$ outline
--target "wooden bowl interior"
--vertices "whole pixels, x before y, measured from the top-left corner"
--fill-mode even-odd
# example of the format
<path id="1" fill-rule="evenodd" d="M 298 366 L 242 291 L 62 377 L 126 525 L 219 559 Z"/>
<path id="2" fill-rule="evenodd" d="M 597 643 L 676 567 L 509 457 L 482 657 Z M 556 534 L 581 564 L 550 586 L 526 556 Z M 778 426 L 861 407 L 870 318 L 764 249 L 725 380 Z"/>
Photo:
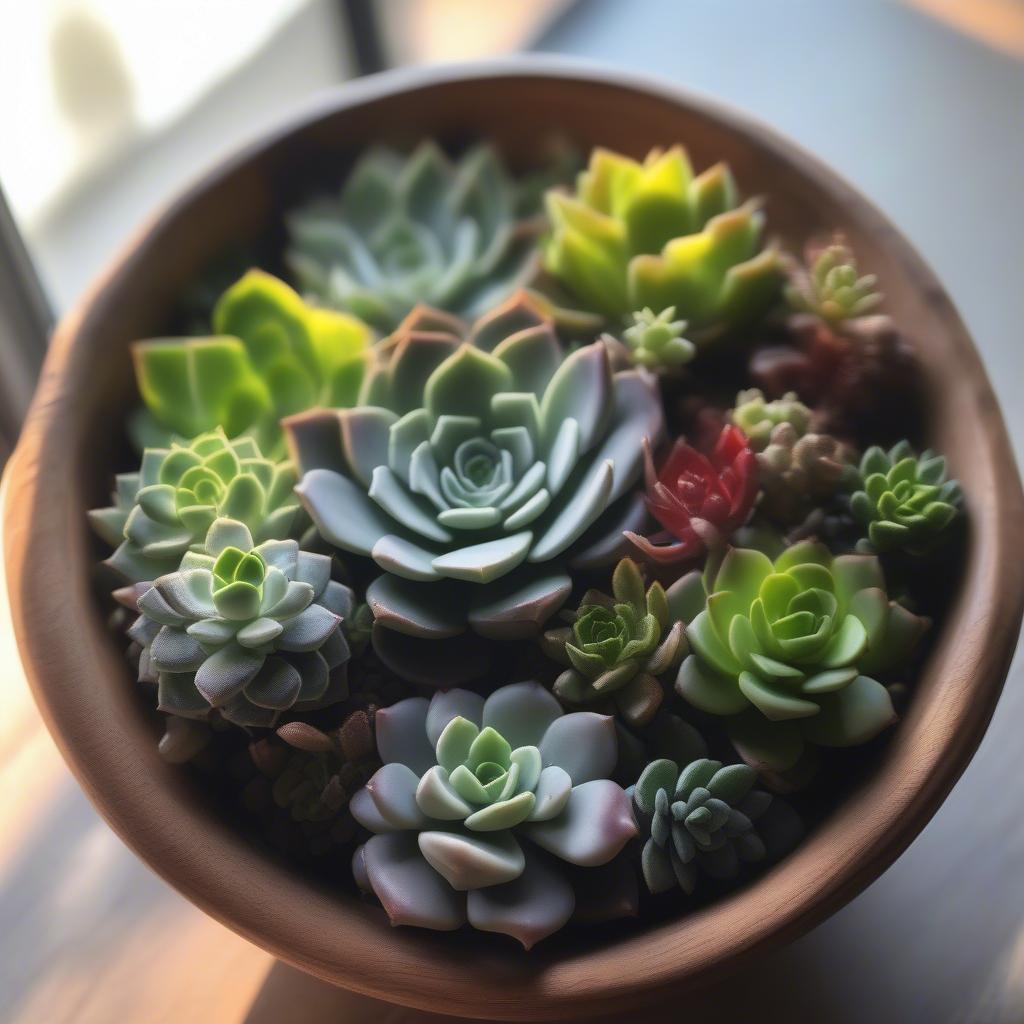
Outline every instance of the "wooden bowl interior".
<path id="1" fill-rule="evenodd" d="M 722 973 L 747 953 L 794 936 L 839 907 L 891 862 L 928 820 L 976 747 L 1001 688 L 1019 618 L 1021 583 L 1010 578 L 1004 554 L 1021 550 L 1021 498 L 1009 448 L 984 372 L 956 314 L 938 284 L 891 226 L 829 171 L 764 130 L 696 101 L 602 77 L 545 70 L 459 76 L 449 72 L 354 87 L 318 113 L 297 122 L 203 179 L 148 226 L 60 329 L 11 476 L 5 535 L 16 624 L 31 680 L 54 733 L 86 790 L 119 834 L 152 866 L 199 906 L 283 959 L 350 989 L 404 1004 L 497 1019 L 529 1019 L 610 1011 Z M 165 333 L 179 292 L 231 243 L 279 237 L 281 209 L 317 184 L 337 186 L 342 170 L 368 143 L 436 137 L 455 147 L 480 137 L 495 139 L 514 165 L 529 166 L 539 138 L 565 136 L 583 150 L 600 144 L 640 157 L 652 147 L 684 142 L 697 170 L 726 159 L 746 194 L 764 195 L 771 233 L 794 241 L 841 227 L 868 269 L 884 281 L 888 311 L 911 332 L 922 355 L 930 407 L 942 409 L 929 436 L 964 484 L 972 525 L 964 584 L 903 720 L 866 777 L 793 855 L 747 887 L 688 916 L 611 939 L 604 931 L 545 942 L 530 954 L 468 933 L 441 935 L 388 927 L 379 909 L 329 891 L 261 853 L 201 800 L 185 771 L 162 763 L 155 751 L 154 728 L 92 591 L 92 566 L 98 549 L 85 530 L 84 510 L 104 503 L 113 471 L 129 466 L 121 423 L 137 400 L 128 355 L 132 340 Z"/>

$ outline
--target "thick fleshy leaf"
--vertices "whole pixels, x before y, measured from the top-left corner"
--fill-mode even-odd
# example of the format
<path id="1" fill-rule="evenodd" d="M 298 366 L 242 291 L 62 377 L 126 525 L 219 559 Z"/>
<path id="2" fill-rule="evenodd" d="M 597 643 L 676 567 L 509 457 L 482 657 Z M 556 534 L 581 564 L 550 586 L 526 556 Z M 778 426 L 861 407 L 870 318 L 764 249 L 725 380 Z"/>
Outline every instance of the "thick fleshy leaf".
<path id="1" fill-rule="evenodd" d="M 572 787 L 572 781 L 567 772 L 558 766 L 551 765 L 542 770 L 535 790 L 536 801 L 530 815 L 530 820 L 541 821 L 551 820 L 561 814 L 568 800 Z"/>
<path id="2" fill-rule="evenodd" d="M 425 859 L 457 891 L 475 890 L 512 881 L 522 875 L 525 865 L 525 858 L 522 850 L 511 833 L 501 832 L 469 836 L 443 831 L 423 831 L 418 836 L 419 847 Z"/>
<path id="3" fill-rule="evenodd" d="M 565 925 L 572 916 L 575 904 L 573 889 L 563 877 L 536 855 L 527 858 L 524 870 L 516 880 L 505 884 L 472 891 L 466 899 L 469 923 L 478 930 L 509 935 L 521 943 L 527 950 Z"/>
<path id="4" fill-rule="evenodd" d="M 358 823 L 373 833 L 379 834 L 397 831 L 394 827 L 380 815 L 369 791 L 364 786 L 353 795 L 348 806 L 349 811 Z"/>
<path id="5" fill-rule="evenodd" d="M 473 808 L 453 787 L 444 768 L 436 764 L 421 777 L 416 792 L 416 800 L 420 809 L 427 817 L 443 821 L 462 821 L 472 814 Z"/>
<path id="6" fill-rule="evenodd" d="M 157 671 L 174 673 L 194 671 L 202 665 L 206 658 L 206 654 L 196 638 L 179 628 L 168 626 L 162 626 L 149 647 L 149 655 L 152 665 Z"/>
<path id="7" fill-rule="evenodd" d="M 557 719 L 549 726 L 538 744 L 545 767 L 555 765 L 565 770 L 576 787 L 591 781 L 608 778 L 614 769 L 617 758 L 617 744 L 614 721 L 611 717 L 590 712 L 574 712 Z"/>
<path id="8" fill-rule="evenodd" d="M 324 469 L 315 469 L 305 474 L 295 490 L 320 533 L 330 544 L 356 554 L 369 556 L 381 537 L 395 532 L 395 524 L 391 517 L 369 498 L 366 491 L 341 474 Z"/>
<path id="9" fill-rule="evenodd" d="M 421 697 L 403 699 L 388 707 L 378 709 L 374 718 L 374 723 L 378 754 L 384 763 L 397 762 L 406 765 L 415 775 L 420 776 L 435 763 L 433 746 L 429 741 L 426 731 L 428 701 Z"/>
<path id="10" fill-rule="evenodd" d="M 429 743 L 435 747 L 447 724 L 456 717 L 462 717 L 478 727 L 483 723 L 484 699 L 479 694 L 463 689 L 452 689 L 437 692 L 431 699 L 426 716 L 426 732 Z M 503 731 L 496 726 L 499 732 Z"/>
<path id="11" fill-rule="evenodd" d="M 489 696 L 483 704 L 482 724 L 493 728 L 505 738 L 513 748 L 529 746 L 539 746 L 550 725 L 563 716 L 561 706 L 549 691 L 536 682 L 522 682 L 501 687 Z"/>
<path id="12" fill-rule="evenodd" d="M 648 764 L 637 781 L 633 794 L 639 808 L 646 814 L 653 814 L 655 810 L 655 799 L 658 792 L 664 790 L 673 794 L 679 775 L 679 769 L 676 763 L 667 759 L 659 759 Z"/>
<path id="13" fill-rule="evenodd" d="M 494 540 L 453 550 L 432 560 L 432 569 L 449 578 L 480 584 L 486 584 L 512 571 L 526 558 L 533 536 L 528 530 Z"/>
<path id="14" fill-rule="evenodd" d="M 235 644 L 229 644 L 209 656 L 195 674 L 195 687 L 214 707 L 224 705 L 250 683 L 264 663 L 264 655 Z"/>
<path id="15" fill-rule="evenodd" d="M 472 722 L 457 715 L 450 720 L 442 731 L 436 746 L 436 761 L 450 773 L 469 762 L 474 743 L 480 735 L 480 729 Z"/>
<path id="16" fill-rule="evenodd" d="M 535 799 L 533 792 L 523 792 L 503 800 L 500 800 L 475 812 L 465 819 L 465 826 L 475 832 L 492 832 L 513 828 L 526 820 L 534 809 Z"/>
<path id="17" fill-rule="evenodd" d="M 897 716 L 886 688 L 873 679 L 862 675 L 840 691 L 820 698 L 821 713 L 802 724 L 804 735 L 818 745 L 843 747 L 864 744 L 897 720 Z"/>
<path id="18" fill-rule="evenodd" d="M 435 639 L 457 636 L 465 630 L 466 624 L 458 594 L 451 590 L 446 590 L 443 583 L 418 584 L 403 580 L 393 575 L 383 574 L 372 581 L 367 589 L 366 597 L 378 624 L 408 636 Z"/>
<path id="19" fill-rule="evenodd" d="M 293 706 L 300 694 L 302 678 L 297 669 L 282 658 L 269 657 L 252 681 L 245 687 L 244 694 L 246 699 L 262 708 L 278 710 L 285 710 Z"/>
<path id="20" fill-rule="evenodd" d="M 407 834 L 373 835 L 362 849 L 362 870 L 370 886 L 384 908 L 392 924 L 421 927 L 437 930 L 454 930 L 466 921 L 465 896 L 455 891 L 423 858 L 415 836 Z"/>
<path id="21" fill-rule="evenodd" d="M 637 830 L 627 795 L 621 787 L 607 779 L 596 779 L 574 787 L 563 812 L 552 820 L 525 824 L 523 828 L 530 839 L 549 852 L 571 863 L 592 868 L 610 861 L 635 834 Z"/>
<path id="22" fill-rule="evenodd" d="M 543 567 L 538 573 L 528 573 L 523 569 L 503 580 L 496 581 L 483 588 L 477 588 L 468 595 L 471 603 L 468 619 L 473 629 L 482 636 L 494 639 L 516 639 L 536 635 L 539 630 L 564 603 L 572 590 L 572 582 L 568 574 Z"/>
<path id="23" fill-rule="evenodd" d="M 307 652 L 317 650 L 339 626 L 341 618 L 319 604 L 312 604 L 286 623 L 282 632 L 276 642 L 279 649 L 288 651 Z"/>
<path id="24" fill-rule="evenodd" d="M 677 881 L 668 853 L 651 838 L 648 838 L 643 848 L 641 858 L 641 868 L 645 884 L 651 893 L 657 894 L 669 891 L 676 887 Z"/>
<path id="25" fill-rule="evenodd" d="M 426 827 L 430 823 L 416 801 L 416 794 L 419 778 L 404 764 L 394 762 L 383 765 L 365 785 L 381 817 L 394 828 L 416 830 Z"/>
<path id="26" fill-rule="evenodd" d="M 676 692 L 695 707 L 710 714 L 721 715 L 732 715 L 743 711 L 748 705 L 747 699 L 740 690 L 735 679 L 715 673 L 703 665 L 698 657 L 690 654 L 681 664 L 675 683 Z"/>

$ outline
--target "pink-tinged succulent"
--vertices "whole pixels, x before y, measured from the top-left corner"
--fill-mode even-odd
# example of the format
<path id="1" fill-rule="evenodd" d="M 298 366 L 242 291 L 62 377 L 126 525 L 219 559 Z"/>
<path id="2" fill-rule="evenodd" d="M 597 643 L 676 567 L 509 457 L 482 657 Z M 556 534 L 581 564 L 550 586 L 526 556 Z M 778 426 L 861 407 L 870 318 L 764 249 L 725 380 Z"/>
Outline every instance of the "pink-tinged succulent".
<path id="1" fill-rule="evenodd" d="M 645 557 L 658 564 L 671 565 L 697 558 L 706 551 L 721 547 L 748 517 L 758 492 L 758 463 L 746 436 L 736 426 L 727 426 L 722 431 L 709 458 L 678 439 L 660 470 L 656 470 L 650 443 L 644 440 L 645 474 L 648 509 L 664 530 L 650 537 L 643 537 L 627 530 L 626 535 Z"/>
<path id="2" fill-rule="evenodd" d="M 637 830 L 625 790 L 609 779 L 617 760 L 617 740 L 612 718 L 588 712 L 564 714 L 556 699 L 536 682 L 504 686 L 487 698 L 460 688 L 438 693 L 431 699 L 411 698 L 376 713 L 376 738 L 383 766 L 352 799 L 350 809 L 356 820 L 375 834 L 354 854 L 353 869 L 360 887 L 377 895 L 393 923 L 450 931 L 468 922 L 477 929 L 511 935 L 528 948 L 567 924 L 577 906 L 571 868 L 598 869 L 612 861 Z M 625 898 L 622 909 L 631 909 L 632 898 Z"/>
<path id="3" fill-rule="evenodd" d="M 565 355 L 551 321 L 522 293 L 468 328 L 449 315 L 419 307 L 376 351 L 377 364 L 368 370 L 358 408 L 317 411 L 293 418 L 284 425 L 303 476 L 297 490 L 324 539 L 339 549 L 372 559 L 382 572 L 366 591 L 380 631 L 433 642 L 460 636 L 468 629 L 493 640 L 533 635 L 567 598 L 572 586 L 566 565 L 615 560 L 624 529 L 641 523 L 644 509 L 634 486 L 641 471 L 640 439 L 661 435 L 663 412 L 652 378 L 639 371 L 613 372 L 606 346 L 600 341 Z"/>

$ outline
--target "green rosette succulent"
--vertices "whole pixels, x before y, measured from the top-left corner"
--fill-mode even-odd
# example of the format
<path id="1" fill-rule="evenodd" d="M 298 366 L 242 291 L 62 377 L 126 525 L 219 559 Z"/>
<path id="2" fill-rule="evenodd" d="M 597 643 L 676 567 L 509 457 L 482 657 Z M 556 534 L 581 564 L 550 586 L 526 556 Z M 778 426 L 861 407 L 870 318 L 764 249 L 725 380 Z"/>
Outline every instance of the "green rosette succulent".
<path id="1" fill-rule="evenodd" d="M 650 893 L 658 894 L 679 887 L 688 895 L 693 893 L 700 872 L 716 880 L 734 880 L 743 865 L 765 860 L 767 848 L 757 829 L 757 822 L 772 803 L 771 794 L 753 788 L 758 774 L 746 764 L 723 765 L 720 761 L 701 758 L 680 769 L 676 762 L 666 759 L 653 760 L 644 770 L 631 792 L 635 813 L 644 843 L 641 858 L 642 875 Z"/>
<path id="2" fill-rule="evenodd" d="M 877 278 L 873 275 L 860 275 L 854 254 L 840 239 L 828 246 L 808 246 L 805 265 L 791 264 L 788 269 L 789 283 L 784 291 L 787 301 L 795 311 L 813 314 L 833 326 L 864 315 L 875 308 L 882 300 L 882 295 L 876 290 Z"/>
<path id="3" fill-rule="evenodd" d="M 592 152 L 589 167 L 579 176 L 575 194 L 549 191 L 547 205 L 552 228 L 544 253 L 545 268 L 587 306 L 620 323 L 637 309 L 663 310 L 670 307 L 694 329 L 707 334 L 748 321 L 765 309 L 778 293 L 781 277 L 779 257 L 773 248 L 762 248 L 763 218 L 755 201 L 742 203 L 728 167 L 719 163 L 695 177 L 683 147 L 675 146 L 665 151 L 654 149 L 642 163 L 599 147 Z"/>
<path id="4" fill-rule="evenodd" d="M 675 320 L 675 307 L 669 307 L 656 315 L 649 307 L 632 314 L 633 324 L 624 330 L 623 337 L 630 351 L 630 356 L 633 363 L 655 372 L 669 373 L 675 371 L 693 359 L 697 347 L 683 336 L 687 326 L 686 320 Z"/>
<path id="5" fill-rule="evenodd" d="M 355 403 L 373 333 L 363 322 L 347 314 L 308 306 L 287 284 L 261 270 L 251 270 L 223 294 L 213 311 L 213 337 L 153 339 L 134 344 L 133 353 L 137 382 L 145 407 L 130 425 L 138 447 L 167 447 L 173 439 L 190 438 L 221 426 L 229 437 L 250 434 L 265 453 L 276 457 L 284 450 L 279 423 L 281 417 L 320 405 L 347 406 Z"/>
<path id="6" fill-rule="evenodd" d="M 618 563 L 612 577 L 612 596 L 591 589 L 584 596 L 578 609 L 567 616 L 573 625 L 545 632 L 542 645 L 548 655 L 567 667 L 555 681 L 554 692 L 561 701 L 570 706 L 601 705 L 618 714 L 630 725 L 640 727 L 650 722 L 663 702 L 664 690 L 657 677 L 677 667 L 687 650 L 683 623 L 674 618 L 668 596 L 658 581 L 645 590 L 642 574 L 633 559 L 625 558 Z"/>
<path id="7" fill-rule="evenodd" d="M 566 867 L 595 869 L 612 861 L 637 830 L 625 791 L 609 779 L 618 755 L 612 719 L 589 712 L 563 713 L 556 699 L 536 682 L 503 686 L 486 699 L 460 688 L 436 693 L 431 701 L 413 697 L 377 712 L 375 725 L 382 767 L 352 799 L 349 807 L 356 820 L 375 834 L 354 854 L 353 869 L 360 887 L 377 895 L 393 923 L 450 931 L 467 922 L 476 929 L 511 935 L 527 948 L 561 928 L 575 911 L 577 898 Z"/>
<path id="8" fill-rule="evenodd" d="M 875 445 L 866 451 L 860 463 L 860 486 L 850 499 L 850 512 L 868 535 L 858 544 L 861 549 L 883 552 L 899 549 L 912 554 L 921 554 L 940 544 L 958 513 L 962 498 L 959 482 L 947 478 L 946 459 L 927 450 L 918 456 L 905 439 L 886 452 Z"/>
<path id="9" fill-rule="evenodd" d="M 289 443 L 303 475 L 297 490 L 325 541 L 345 551 L 372 558 L 383 572 L 368 588 L 367 599 L 375 614 L 375 643 L 380 629 L 429 640 L 457 637 L 469 627 L 482 636 L 500 639 L 532 635 L 562 605 L 572 586 L 565 565 L 614 561 L 626 523 L 643 517 L 642 501 L 632 488 L 641 471 L 641 438 L 662 433 L 662 408 L 652 380 L 640 371 L 612 372 L 607 346 L 598 341 L 565 357 L 551 322 L 522 294 L 478 321 L 468 332 L 449 316 L 420 308 L 380 348 L 355 409 L 316 411 L 286 421 Z"/>
<path id="10" fill-rule="evenodd" d="M 754 452 L 762 452 L 768 446 L 774 427 L 784 423 L 791 425 L 796 438 L 802 437 L 810 429 L 811 410 L 801 402 L 795 392 L 788 392 L 779 399 L 767 401 L 761 390 L 754 388 L 738 392 L 731 416 L 732 422 L 744 432 Z"/>
<path id="11" fill-rule="evenodd" d="M 269 540 L 254 546 L 252 534 L 242 522 L 218 517 L 210 528 L 202 551 L 187 551 L 177 571 L 160 577 L 137 598 L 139 614 L 128 635 L 141 646 L 139 681 L 157 682 L 160 711 L 189 718 L 207 718 L 215 708 L 225 720 L 247 727 L 271 727 L 285 710 L 321 707 L 341 699 L 347 694 L 346 666 L 350 650 L 339 624 L 352 613 L 354 598 L 351 589 L 330 579 L 331 558 L 300 550 L 296 540 Z"/>
<path id="12" fill-rule="evenodd" d="M 788 548 L 773 561 L 758 550 L 733 548 L 720 560 L 711 560 L 704 573 L 693 572 L 679 582 L 676 597 L 686 623 L 691 653 L 681 664 L 675 690 L 696 708 L 726 718 L 726 729 L 743 759 L 756 768 L 782 774 L 798 765 L 806 744 L 843 747 L 867 742 L 896 719 L 887 688 L 874 677 L 902 666 L 929 624 L 888 598 L 881 566 L 876 556 L 856 554 L 834 557 L 822 543 L 806 541 Z"/>
<path id="13" fill-rule="evenodd" d="M 294 536 L 306 520 L 293 490 L 298 478 L 291 462 L 276 463 L 264 457 L 253 437 L 228 438 L 220 426 L 185 443 L 172 442 L 169 448 L 149 448 L 144 453 L 139 472 L 117 475 L 113 506 L 89 511 L 88 518 L 96 533 L 116 550 L 105 562 L 130 582 L 151 581 L 176 569 L 187 550 L 202 550 L 208 530 L 219 516 L 243 522 L 257 542 Z"/>
<path id="14" fill-rule="evenodd" d="M 287 220 L 290 242 L 285 258 L 301 290 L 321 305 L 349 311 L 387 334 L 416 306 L 422 303 L 473 319 L 507 297 L 533 274 L 537 238 L 543 226 L 536 195 L 522 195 L 492 145 L 478 145 L 453 162 L 431 141 L 421 143 L 408 157 L 387 149 L 371 149 L 355 164 L 337 200 L 319 199 L 291 214 Z"/>

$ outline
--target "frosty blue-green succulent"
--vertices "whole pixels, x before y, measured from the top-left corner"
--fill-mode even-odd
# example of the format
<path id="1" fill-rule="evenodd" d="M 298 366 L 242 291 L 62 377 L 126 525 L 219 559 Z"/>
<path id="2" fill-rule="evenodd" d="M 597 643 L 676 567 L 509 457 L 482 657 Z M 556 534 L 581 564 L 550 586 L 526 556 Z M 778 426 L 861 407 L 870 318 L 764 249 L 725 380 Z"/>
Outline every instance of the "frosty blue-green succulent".
<path id="1" fill-rule="evenodd" d="M 662 408 L 652 382 L 637 370 L 613 373 L 606 345 L 595 342 L 565 357 L 551 322 L 522 294 L 478 321 L 470 331 L 437 311 L 417 310 L 379 350 L 377 364 L 368 371 L 358 408 L 314 412 L 285 422 L 292 449 L 303 475 L 297 491 L 325 540 L 343 550 L 372 558 L 384 573 L 367 590 L 379 625 L 420 638 L 454 637 L 470 626 L 485 637 L 520 636 L 531 632 L 564 601 L 570 587 L 565 562 L 615 557 L 624 525 L 643 515 L 641 500 L 631 491 L 641 469 L 641 438 L 662 433 Z"/>
<path id="2" fill-rule="evenodd" d="M 256 546 L 245 524 L 220 517 L 211 525 L 202 550 L 186 552 L 178 570 L 160 577 L 138 597 L 139 616 L 128 633 L 141 647 L 140 680 L 157 683 L 160 711 L 191 718 L 206 718 L 214 708 L 227 720 L 242 726 L 272 726 L 284 710 L 324 706 L 347 695 L 345 667 L 350 650 L 339 624 L 351 615 L 355 602 L 351 589 L 331 579 L 329 557 L 301 550 L 295 540 L 270 540 Z"/>
<path id="3" fill-rule="evenodd" d="M 694 890 L 699 871 L 721 881 L 735 878 L 742 864 L 764 860 L 767 851 L 755 824 L 773 802 L 770 794 L 753 789 L 757 773 L 745 764 L 724 765 L 719 761 L 701 758 L 681 768 L 673 761 L 661 758 L 648 764 L 631 793 L 642 836 L 646 836 L 641 858 L 642 874 L 651 893 L 661 893 L 678 886 L 690 895 Z"/>
<path id="4" fill-rule="evenodd" d="M 138 473 L 118 474 L 113 506 L 89 511 L 89 521 L 97 533 L 116 550 L 105 562 L 131 582 L 149 581 L 175 570 L 188 550 L 201 550 L 208 530 L 216 518 L 222 515 L 244 523 L 257 541 L 292 537 L 305 520 L 293 489 L 298 477 L 291 463 L 267 460 L 251 436 L 229 440 L 220 427 L 184 443 L 172 442 L 171 447 L 146 449 Z"/>

